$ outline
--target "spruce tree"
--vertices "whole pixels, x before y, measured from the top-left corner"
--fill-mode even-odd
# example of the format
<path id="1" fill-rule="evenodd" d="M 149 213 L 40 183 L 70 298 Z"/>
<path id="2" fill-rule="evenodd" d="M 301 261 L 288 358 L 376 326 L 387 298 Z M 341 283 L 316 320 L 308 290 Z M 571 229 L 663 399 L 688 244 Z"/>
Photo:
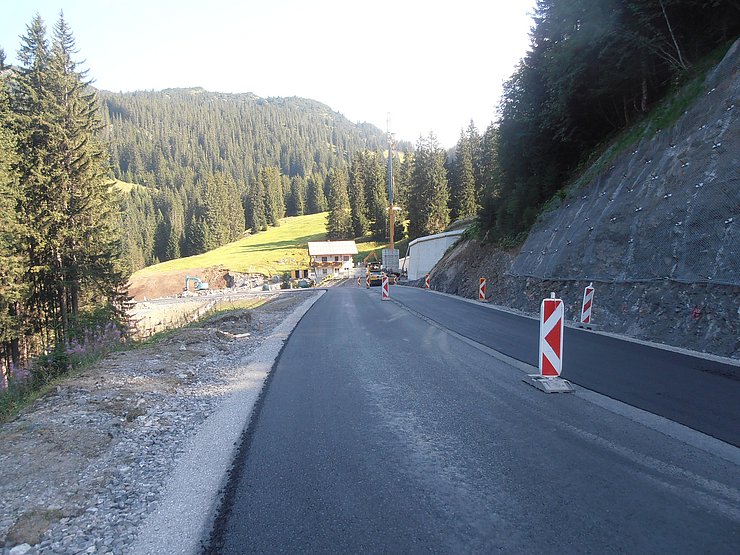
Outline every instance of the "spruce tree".
<path id="1" fill-rule="evenodd" d="M 374 238 L 378 240 L 382 240 L 387 237 L 388 219 L 387 174 L 384 167 L 382 155 L 378 152 L 368 153 L 364 160 L 364 175 L 366 190 L 366 199 L 370 221 L 370 230 Z"/>
<path id="2" fill-rule="evenodd" d="M 444 150 L 440 148 L 433 133 L 426 138 L 420 137 L 417 143 L 411 180 L 411 187 L 409 203 L 409 238 L 415 238 L 444 231 L 449 223 L 449 188 L 446 172 L 444 165 L 446 157 Z"/>
<path id="3" fill-rule="evenodd" d="M 290 202 L 285 205 L 290 207 L 287 215 L 296 216 L 304 215 L 306 208 L 305 209 L 306 201 L 306 180 L 301 176 L 293 176 L 290 181 L 291 185 L 290 194 Z"/>
<path id="4" fill-rule="evenodd" d="M 246 220 L 253 233 L 256 233 L 267 229 L 267 217 L 265 209 L 266 201 L 266 195 L 264 187 L 263 180 L 258 178 L 255 182 L 250 195 L 247 199 L 248 208 Z"/>
<path id="5" fill-rule="evenodd" d="M 325 194 L 323 188 L 323 181 L 320 175 L 314 174 L 308 179 L 307 210 L 307 214 L 313 214 L 323 212 L 327 210 L 327 203 Z"/>
<path id="6" fill-rule="evenodd" d="M 0 75 L 0 282 L 2 286 L 0 290 L 0 373 L 12 364 L 17 367 L 20 362 L 20 354 L 19 341 L 23 332 L 23 315 L 22 304 L 25 299 L 26 289 L 23 279 L 27 266 L 23 253 L 22 238 L 25 234 L 17 209 L 21 201 L 17 172 L 15 168 L 18 162 L 16 139 L 9 123 L 12 117 L 5 79 Z"/>
<path id="7" fill-rule="evenodd" d="M 351 166 L 349 192 L 349 199 L 352 217 L 353 233 L 354 237 L 362 237 L 369 231 L 369 224 L 365 191 L 365 184 L 364 169 L 366 154 L 361 151 L 354 156 Z"/>
<path id="8" fill-rule="evenodd" d="M 101 128 L 97 100 L 73 58 L 76 53 L 74 37 L 61 14 L 54 29 L 51 49 L 47 45 L 44 23 L 37 15 L 28 27 L 19 55 L 22 66 L 13 89 L 13 106 L 25 131 L 20 137 L 22 157 L 20 165 L 25 194 L 21 208 L 28 230 L 26 241 L 30 263 L 31 302 L 37 313 L 38 321 L 46 322 L 57 345 L 69 338 L 71 322 L 86 302 L 101 298 L 108 301 L 107 308 L 113 313 L 120 311 L 126 270 L 122 264 L 116 212 L 106 176 L 106 154 L 97 138 Z"/>
<path id="9" fill-rule="evenodd" d="M 204 185 L 204 193 L 203 204 L 201 208 L 202 222 L 204 230 L 204 247 L 206 251 L 211 250 L 229 242 L 229 226 L 227 208 L 228 193 L 226 183 L 226 178 L 224 174 L 219 174 L 206 177 Z"/>
<path id="10" fill-rule="evenodd" d="M 329 239 L 341 240 L 342 239 L 351 239 L 353 235 L 351 212 L 348 193 L 347 189 L 348 185 L 348 180 L 346 171 L 342 169 L 335 169 L 330 172 L 328 179 L 330 192 L 329 199 L 329 212 L 327 228 L 327 234 Z"/>
<path id="11" fill-rule="evenodd" d="M 282 183 L 280 169 L 273 166 L 265 167 L 260 170 L 259 178 L 265 191 L 265 212 L 268 224 L 274 226 L 279 226 L 279 220 L 284 216 L 285 205 L 282 190 Z"/>
<path id="12" fill-rule="evenodd" d="M 452 217 L 457 218 L 467 218 L 474 217 L 478 211 L 478 207 L 473 159 L 473 146 L 470 136 L 463 131 L 457 144 L 453 166 L 453 175 L 451 191 L 451 201 Z"/>

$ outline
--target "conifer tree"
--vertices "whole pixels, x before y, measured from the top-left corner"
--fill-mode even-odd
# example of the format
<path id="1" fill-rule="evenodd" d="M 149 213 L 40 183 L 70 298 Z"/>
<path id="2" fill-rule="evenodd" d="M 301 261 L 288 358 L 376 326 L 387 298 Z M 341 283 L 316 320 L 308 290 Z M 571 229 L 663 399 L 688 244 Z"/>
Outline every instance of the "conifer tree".
<path id="1" fill-rule="evenodd" d="M 473 146 L 470 135 L 463 131 L 456 146 L 451 187 L 451 204 L 452 218 L 465 218 L 474 217 L 478 211 L 473 154 Z"/>
<path id="2" fill-rule="evenodd" d="M 411 186 L 409 208 L 409 238 L 416 238 L 420 236 L 442 232 L 449 223 L 449 188 L 446 172 L 444 165 L 446 157 L 444 150 L 440 148 L 433 133 L 426 138 L 420 137 L 417 143 L 411 180 Z"/>
<path id="3" fill-rule="evenodd" d="M 274 226 L 279 225 L 279 221 L 284 215 L 285 205 L 282 192 L 282 182 L 279 168 L 273 166 L 265 167 L 260 170 L 259 178 L 265 191 L 265 212 L 268 224 Z"/>
<path id="4" fill-rule="evenodd" d="M 388 202 L 387 193 L 387 176 L 383 162 L 383 158 L 379 152 L 368 153 L 364 160 L 363 173 L 365 181 L 366 193 L 366 199 L 370 221 L 370 230 L 374 238 L 381 240 L 387 236 L 388 215 L 387 206 Z"/>
<path id="5" fill-rule="evenodd" d="M 256 233 L 267 229 L 267 217 L 265 209 L 266 201 L 266 195 L 262 179 L 257 179 L 254 184 L 251 194 L 247 199 L 247 215 L 246 220 L 253 233 Z"/>
<path id="6" fill-rule="evenodd" d="M 165 247 L 164 260 L 170 260 L 180 258 L 182 254 L 182 247 L 184 236 L 184 228 L 185 226 L 183 209 L 179 199 L 173 191 L 168 191 L 166 194 L 165 214 L 166 218 L 166 243 Z"/>
<path id="7" fill-rule="evenodd" d="M 230 238 L 230 232 L 228 218 L 228 192 L 226 182 L 226 177 L 223 173 L 206 177 L 203 189 L 204 190 L 203 203 L 200 211 L 204 234 L 204 247 L 205 251 L 211 250 L 228 242 Z"/>
<path id="8" fill-rule="evenodd" d="M 308 180 L 307 209 L 307 214 L 313 214 L 323 212 L 327 210 L 327 203 L 325 194 L 323 188 L 323 181 L 319 175 L 313 174 Z"/>
<path id="9" fill-rule="evenodd" d="M 46 322 L 57 345 L 69 338 L 71 320 L 77 315 L 83 302 L 101 297 L 109 302 L 108 309 L 115 313 L 122 298 L 125 270 L 121 263 L 120 246 L 114 204 L 106 179 L 106 155 L 97 138 L 101 126 L 96 98 L 72 55 L 76 54 L 74 37 L 61 14 L 54 28 L 52 46 L 48 47 L 43 21 L 37 15 L 27 29 L 19 55 L 22 66 L 13 89 L 13 107 L 25 132 L 19 136 L 22 155 L 20 166 L 24 193 L 22 214 L 28 224 L 26 242 L 32 271 L 29 276 L 32 304 L 40 322 Z"/>
<path id="10" fill-rule="evenodd" d="M 329 197 L 329 212 L 327 228 L 327 234 L 330 239 L 352 239 L 352 225 L 351 212 L 347 188 L 348 186 L 348 180 L 346 171 L 342 169 L 333 169 L 328 176 L 330 194 Z"/>
<path id="11" fill-rule="evenodd" d="M 0 282 L 2 286 L 0 290 L 0 373 L 9 368 L 11 363 L 17 367 L 20 362 L 19 340 L 23 331 L 23 315 L 22 306 L 26 293 L 23 277 L 27 266 L 23 254 L 21 239 L 25 234 L 17 209 L 21 199 L 17 173 L 15 169 L 18 161 L 16 140 L 10 126 L 11 115 L 6 83 L 0 76 Z M 2 69 L 2 56 L 0 56 L 0 69 Z"/>
<path id="12" fill-rule="evenodd" d="M 394 179 L 396 186 L 395 203 L 408 213 L 409 207 L 409 202 L 411 186 L 411 179 L 414 162 L 414 155 L 412 151 L 404 154 L 399 173 L 394 171 Z"/>
<path id="13" fill-rule="evenodd" d="M 285 205 L 289 206 L 288 211 L 288 215 L 295 216 L 299 216 L 304 215 L 306 208 L 306 180 L 301 176 L 295 176 L 291 178 L 290 202 Z"/>
<path id="14" fill-rule="evenodd" d="M 360 150 L 353 158 L 351 167 L 349 193 L 349 199 L 352 217 L 353 233 L 354 237 L 362 237 L 369 231 L 369 224 L 365 191 L 365 184 L 364 169 L 366 154 Z"/>

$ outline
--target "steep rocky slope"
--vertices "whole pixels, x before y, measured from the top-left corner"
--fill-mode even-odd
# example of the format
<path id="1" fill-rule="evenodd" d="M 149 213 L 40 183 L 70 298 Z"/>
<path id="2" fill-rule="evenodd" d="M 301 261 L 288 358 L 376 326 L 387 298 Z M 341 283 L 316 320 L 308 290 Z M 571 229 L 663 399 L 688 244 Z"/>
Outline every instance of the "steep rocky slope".
<path id="1" fill-rule="evenodd" d="M 542 215 L 521 248 L 510 252 L 470 240 L 457 245 L 432 271 L 434 288 L 467 296 L 476 295 L 478 276 L 488 276 L 491 302 L 537 314 L 540 300 L 552 290 L 565 300 L 568 317 L 577 321 L 584 286 L 591 282 L 597 287 L 593 319 L 604 330 L 740 359 L 740 130 L 737 126 L 740 42 L 734 43 L 720 64 L 708 75 L 697 101 L 669 128 L 646 132 L 637 144 L 615 155 L 608 150 L 589 171 L 595 176 L 573 186 Z"/>

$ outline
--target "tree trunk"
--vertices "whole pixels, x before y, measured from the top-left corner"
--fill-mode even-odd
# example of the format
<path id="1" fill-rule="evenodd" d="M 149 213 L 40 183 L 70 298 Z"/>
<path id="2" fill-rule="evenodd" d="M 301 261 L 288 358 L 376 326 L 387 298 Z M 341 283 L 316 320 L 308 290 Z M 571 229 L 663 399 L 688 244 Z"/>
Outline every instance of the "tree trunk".
<path id="1" fill-rule="evenodd" d="M 658 0 L 665 20 L 672 40 L 674 46 L 676 51 L 678 63 L 681 69 L 686 70 L 688 66 L 687 65 L 683 58 L 681 50 L 678 44 L 671 25 L 666 12 L 663 0 Z"/>
<path id="2" fill-rule="evenodd" d="M 10 358 L 12 363 L 15 368 L 19 367 L 21 363 L 20 348 L 19 339 L 14 337 L 9 343 Z"/>
<path id="3" fill-rule="evenodd" d="M 18 337 L 13 337 L 8 344 L 8 347 L 11 361 L 14 367 L 19 367 L 21 359 L 20 352 L 20 346 Z M 14 303 L 10 305 L 9 310 L 11 317 L 16 318 L 18 315 L 18 303 Z"/>

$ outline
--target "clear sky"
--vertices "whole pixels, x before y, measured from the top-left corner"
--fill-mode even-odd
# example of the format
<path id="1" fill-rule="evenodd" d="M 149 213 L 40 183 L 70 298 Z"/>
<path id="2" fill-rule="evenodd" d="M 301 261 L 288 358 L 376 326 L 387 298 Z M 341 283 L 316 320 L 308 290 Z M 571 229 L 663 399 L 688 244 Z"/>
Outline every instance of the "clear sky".
<path id="1" fill-rule="evenodd" d="M 98 88 L 113 91 L 151 90 L 197 86 L 220 92 L 252 92 L 260 96 L 298 96 L 319 100 L 354 121 L 368 121 L 386 131 L 387 114 L 391 113 L 391 129 L 401 139 L 413 141 L 433 130 L 443 147 L 451 147 L 472 118 L 482 132 L 494 118 L 502 86 L 528 48 L 533 0 L 59 0 L 0 0 L 0 45 L 14 64 L 20 40 L 33 16 L 39 13 L 50 31 L 62 10 L 75 36 L 79 55 Z"/>

